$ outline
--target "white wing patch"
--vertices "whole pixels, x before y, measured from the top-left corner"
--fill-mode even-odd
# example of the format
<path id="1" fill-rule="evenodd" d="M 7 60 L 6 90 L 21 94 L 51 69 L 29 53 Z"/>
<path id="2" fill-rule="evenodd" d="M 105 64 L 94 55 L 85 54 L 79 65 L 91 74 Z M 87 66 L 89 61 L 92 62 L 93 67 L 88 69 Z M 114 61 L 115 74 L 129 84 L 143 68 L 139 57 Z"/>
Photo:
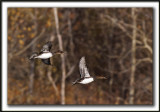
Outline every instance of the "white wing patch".
<path id="1" fill-rule="evenodd" d="M 86 66 L 85 59 L 85 57 L 82 57 L 80 60 L 79 64 L 79 68 L 81 76 L 81 78 L 86 77 L 90 77 L 88 70 Z"/>

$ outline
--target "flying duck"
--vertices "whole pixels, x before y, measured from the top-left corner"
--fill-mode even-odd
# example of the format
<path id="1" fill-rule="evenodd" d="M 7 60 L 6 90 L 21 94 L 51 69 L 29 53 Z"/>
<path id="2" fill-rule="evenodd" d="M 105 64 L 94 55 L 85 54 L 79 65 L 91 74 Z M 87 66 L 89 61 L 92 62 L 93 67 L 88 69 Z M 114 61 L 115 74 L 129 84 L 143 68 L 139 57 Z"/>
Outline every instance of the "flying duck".
<path id="1" fill-rule="evenodd" d="M 84 56 L 80 59 L 79 66 L 80 74 L 80 78 L 73 82 L 72 81 L 72 85 L 79 84 L 77 83 L 82 84 L 87 84 L 92 82 L 98 79 L 107 79 L 110 77 L 100 76 L 90 76 L 90 75 L 86 66 L 85 57 Z"/>
<path id="2" fill-rule="evenodd" d="M 76 81 L 71 84 L 74 85 L 78 83 L 82 84 L 86 84 L 90 83 L 94 81 L 94 78 L 90 76 L 90 75 L 87 69 L 85 61 L 85 57 L 83 57 L 80 59 L 79 66 L 80 74 L 80 78 L 76 80 Z"/>
<path id="3" fill-rule="evenodd" d="M 48 42 L 44 45 L 43 46 L 40 52 L 40 53 L 35 52 L 31 55 L 29 59 L 32 60 L 36 58 L 38 58 L 42 60 L 42 62 L 48 65 L 51 65 L 50 59 L 53 55 L 57 54 L 61 54 L 64 52 L 59 50 L 57 51 L 52 53 L 51 51 L 50 51 L 52 47 L 52 43 L 50 41 Z"/>

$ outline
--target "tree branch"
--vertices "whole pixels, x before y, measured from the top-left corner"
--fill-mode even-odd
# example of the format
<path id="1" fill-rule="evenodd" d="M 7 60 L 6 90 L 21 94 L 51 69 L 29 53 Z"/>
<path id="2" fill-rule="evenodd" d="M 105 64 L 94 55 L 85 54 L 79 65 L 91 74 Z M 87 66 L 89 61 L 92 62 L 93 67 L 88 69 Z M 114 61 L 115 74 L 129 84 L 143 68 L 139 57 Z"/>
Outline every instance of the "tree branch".
<path id="1" fill-rule="evenodd" d="M 31 41 L 28 45 L 18 52 L 13 55 L 13 56 L 17 56 L 23 53 L 24 52 L 33 44 L 44 34 L 45 30 L 45 27 L 40 34 Z"/>

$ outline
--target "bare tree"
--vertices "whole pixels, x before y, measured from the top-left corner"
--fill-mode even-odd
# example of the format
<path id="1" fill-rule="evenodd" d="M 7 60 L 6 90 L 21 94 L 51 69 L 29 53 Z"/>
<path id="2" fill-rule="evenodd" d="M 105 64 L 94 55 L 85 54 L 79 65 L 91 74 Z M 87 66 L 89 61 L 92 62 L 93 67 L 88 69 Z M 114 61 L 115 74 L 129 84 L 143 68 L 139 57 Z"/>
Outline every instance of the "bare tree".
<path id="1" fill-rule="evenodd" d="M 34 72 L 35 66 L 34 62 L 31 63 L 31 67 L 30 70 L 31 68 L 31 73 L 29 77 L 30 78 L 29 87 L 29 91 L 31 95 L 33 91 L 34 79 L 35 73 Z M 30 13 L 30 15 L 33 15 L 31 16 L 34 21 L 35 28 L 34 31 L 36 35 L 38 30 L 37 27 L 38 29 L 37 18 L 37 9 L 35 9 L 35 14 Z M 36 41 L 35 40 L 33 45 L 32 43 L 32 52 L 34 52 L 36 46 L 34 45 L 36 45 Z M 23 49 L 22 51 L 17 53 L 17 55 L 18 55 L 25 51 L 27 49 Z"/>
<path id="2" fill-rule="evenodd" d="M 33 90 L 34 78 L 35 74 L 34 73 L 34 67 L 35 69 L 34 63 L 31 63 L 30 68 L 30 70 L 29 81 L 30 79 L 29 84 L 29 93 L 32 94 Z"/>
<path id="3" fill-rule="evenodd" d="M 59 92 L 54 80 L 53 81 L 52 74 L 52 66 L 49 66 L 47 75 L 49 80 L 51 83 L 55 91 L 57 97 L 59 94 Z M 53 42 L 55 38 L 53 34 L 52 34 L 50 38 L 50 42 L 51 40 Z M 53 59 L 51 57 L 51 62 L 53 62 Z"/>
<path id="4" fill-rule="evenodd" d="M 62 53 L 61 55 L 62 65 L 61 64 L 62 71 L 62 75 L 61 90 L 61 104 L 65 104 L 65 78 L 66 74 L 65 61 L 65 57 Z M 59 44 L 59 48 L 62 52 L 63 50 L 63 44 L 62 37 L 59 30 L 59 23 L 57 11 L 57 8 L 53 8 L 55 20 L 56 27 L 56 31 Z"/>
<path id="5" fill-rule="evenodd" d="M 68 56 L 72 58 L 72 61 L 75 61 L 75 57 L 74 50 L 75 47 L 73 41 L 72 27 L 72 23 L 70 18 L 71 12 L 69 11 L 67 11 L 68 21 L 67 19 L 68 25 L 68 30 L 69 40 L 70 52 L 70 56 Z M 70 76 L 73 72 L 75 68 L 76 64 L 73 64 L 72 67 L 69 61 L 69 58 L 67 56 L 69 55 L 65 56 L 67 57 L 66 62 L 66 66 L 67 66 L 69 70 L 66 74 L 66 78 Z"/>
<path id="6" fill-rule="evenodd" d="M 57 97 L 59 94 L 59 92 L 55 83 L 55 82 L 52 77 L 52 66 L 49 66 L 47 75 L 49 80 L 51 83 L 55 91 Z"/>
<path id="7" fill-rule="evenodd" d="M 131 47 L 132 52 L 131 57 L 132 55 L 131 60 L 132 60 L 131 64 L 132 62 L 131 70 L 130 83 L 130 87 L 129 96 L 130 94 L 129 100 L 129 104 L 134 104 L 134 95 L 135 91 L 134 86 L 135 80 L 134 76 L 135 77 L 136 63 L 136 56 L 135 58 L 136 50 L 136 37 L 137 33 L 136 28 L 137 23 L 136 22 L 136 17 L 135 10 L 137 9 L 133 8 L 131 9 L 131 13 L 133 20 L 133 25 L 132 40 L 132 49 Z"/>

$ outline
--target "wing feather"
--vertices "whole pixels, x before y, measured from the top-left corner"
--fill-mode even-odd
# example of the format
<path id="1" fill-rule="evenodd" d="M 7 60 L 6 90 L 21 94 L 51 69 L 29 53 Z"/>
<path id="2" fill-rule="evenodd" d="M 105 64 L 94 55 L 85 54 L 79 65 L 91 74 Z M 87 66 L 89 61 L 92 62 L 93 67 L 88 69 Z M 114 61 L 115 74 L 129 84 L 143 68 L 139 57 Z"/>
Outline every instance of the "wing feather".
<path id="1" fill-rule="evenodd" d="M 41 50 L 42 52 L 45 51 L 50 51 L 52 47 L 52 43 L 50 41 L 48 42 L 44 45 L 43 46 Z"/>
<path id="2" fill-rule="evenodd" d="M 90 77 L 88 70 L 86 66 L 85 57 L 83 57 L 80 59 L 79 66 L 79 67 L 81 78 L 86 77 Z"/>
<path id="3" fill-rule="evenodd" d="M 43 63 L 48 64 L 46 65 L 51 65 L 50 58 L 46 59 L 41 59 Z"/>

